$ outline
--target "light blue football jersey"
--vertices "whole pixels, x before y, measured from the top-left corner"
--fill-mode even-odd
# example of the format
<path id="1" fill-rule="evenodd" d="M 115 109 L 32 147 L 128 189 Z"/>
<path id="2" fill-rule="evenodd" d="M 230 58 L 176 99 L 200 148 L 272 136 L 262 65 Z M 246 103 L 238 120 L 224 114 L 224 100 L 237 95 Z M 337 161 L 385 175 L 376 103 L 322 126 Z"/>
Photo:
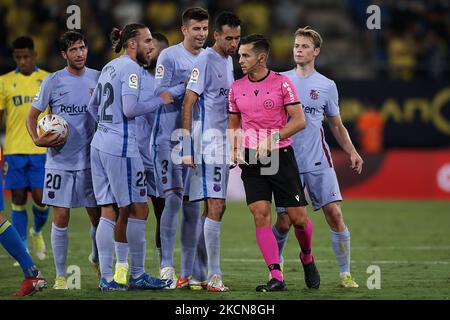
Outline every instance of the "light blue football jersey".
<path id="1" fill-rule="evenodd" d="M 199 95 L 195 109 L 198 109 L 199 117 L 193 121 L 194 146 L 196 157 L 201 156 L 215 155 L 219 156 L 228 154 L 228 140 L 226 136 L 226 131 L 228 127 L 228 92 L 230 87 L 234 80 L 233 71 L 233 62 L 231 56 L 223 57 L 212 48 L 206 48 L 199 56 L 194 65 L 187 88 Z M 198 159 L 195 160 L 198 164 Z"/>
<path id="2" fill-rule="evenodd" d="M 91 145 L 99 150 L 112 155 L 124 157 L 139 157 L 139 152 L 137 144 L 135 118 L 127 118 L 123 112 L 123 108 L 122 97 L 126 95 L 135 95 L 139 100 L 140 94 L 140 88 L 143 68 L 125 54 L 108 63 L 102 70 L 100 77 L 89 107 L 98 106 L 98 127 L 93 139 Z"/>
<path id="3" fill-rule="evenodd" d="M 74 75 L 65 68 L 47 76 L 41 85 L 40 91 L 34 100 L 31 106 L 43 112 L 48 104 L 50 109 L 50 113 L 59 115 L 65 119 L 69 126 L 69 134 L 66 142 L 62 147 L 56 148 L 48 148 L 46 164 L 46 169 L 71 170 L 82 170 L 90 167 L 90 144 L 95 131 L 95 122 L 88 112 L 88 105 L 97 83 L 100 72 L 94 69 L 86 68 L 84 74 L 80 76 Z"/>
<path id="4" fill-rule="evenodd" d="M 154 128 L 154 137 L 156 147 L 160 149 L 169 150 L 179 144 L 179 141 L 171 141 L 171 137 L 174 130 L 181 128 L 181 110 L 185 89 L 186 83 L 192 71 L 194 63 L 199 55 L 194 55 L 185 49 L 183 42 L 163 50 L 158 58 L 155 76 L 155 95 L 158 95 L 164 91 L 170 91 L 174 98 L 174 103 L 164 105 L 158 109 L 156 116 Z"/>
<path id="5" fill-rule="evenodd" d="M 325 139 L 324 132 L 322 125 L 324 116 L 331 117 L 339 115 L 338 92 L 335 82 L 316 71 L 307 77 L 300 77 L 294 69 L 283 73 L 290 78 L 295 86 L 306 117 L 306 128 L 292 136 L 293 141 L 292 145 L 294 149 L 300 173 L 303 173 L 333 167 L 332 159 L 330 149 Z"/>
<path id="6" fill-rule="evenodd" d="M 139 151 L 145 168 L 149 169 L 153 168 L 152 152 L 151 143 L 151 136 L 156 112 L 152 112 L 141 116 L 136 117 L 136 134 L 138 145 Z M 155 83 L 154 75 L 147 71 L 148 70 L 143 70 L 142 76 L 141 87 L 140 100 L 144 101 L 152 98 L 154 94 L 154 81 Z"/>

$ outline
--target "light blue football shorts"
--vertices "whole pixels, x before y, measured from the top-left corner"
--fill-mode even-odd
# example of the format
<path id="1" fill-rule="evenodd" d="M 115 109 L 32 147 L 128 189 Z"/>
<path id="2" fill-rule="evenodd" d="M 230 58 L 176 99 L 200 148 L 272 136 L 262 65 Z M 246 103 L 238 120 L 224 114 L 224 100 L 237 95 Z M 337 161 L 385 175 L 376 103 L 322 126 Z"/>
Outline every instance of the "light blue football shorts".
<path id="1" fill-rule="evenodd" d="M 91 207 L 96 207 L 97 205 L 94 192 L 91 173 L 91 169 L 89 167 L 88 169 L 72 171 L 67 170 L 49 169 L 45 169 L 45 178 L 43 192 L 43 203 L 53 206 L 68 208 Z"/>
<path id="2" fill-rule="evenodd" d="M 147 190 L 145 173 L 141 157 L 122 157 L 109 154 L 101 151 L 96 148 L 91 146 L 91 164 L 94 192 L 98 205 L 105 205 L 115 203 L 120 207 L 125 207 L 133 203 L 147 203 Z"/>

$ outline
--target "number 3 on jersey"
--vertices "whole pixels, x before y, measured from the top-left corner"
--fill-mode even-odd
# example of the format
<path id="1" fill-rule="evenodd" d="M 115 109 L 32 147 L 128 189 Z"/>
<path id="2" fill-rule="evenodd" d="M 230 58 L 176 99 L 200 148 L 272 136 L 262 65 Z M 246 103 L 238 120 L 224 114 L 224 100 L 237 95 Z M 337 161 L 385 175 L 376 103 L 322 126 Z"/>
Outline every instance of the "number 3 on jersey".
<path id="1" fill-rule="evenodd" d="M 113 115 L 111 114 L 107 114 L 106 112 L 107 108 L 111 106 L 111 105 L 114 101 L 114 92 L 113 87 L 111 83 L 107 82 L 102 89 L 102 83 L 98 83 L 98 93 L 97 100 L 98 98 L 98 103 L 101 107 L 101 112 L 99 122 L 112 123 L 113 121 Z M 103 97 L 106 96 L 106 98 L 104 102 L 102 106 L 102 97 Z"/>

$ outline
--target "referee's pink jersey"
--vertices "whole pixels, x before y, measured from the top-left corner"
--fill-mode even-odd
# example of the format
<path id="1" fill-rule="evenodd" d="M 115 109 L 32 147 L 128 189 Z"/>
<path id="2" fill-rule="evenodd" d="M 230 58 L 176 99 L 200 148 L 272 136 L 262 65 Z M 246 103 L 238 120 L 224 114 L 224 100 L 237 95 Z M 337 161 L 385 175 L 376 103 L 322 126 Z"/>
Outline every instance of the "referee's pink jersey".
<path id="1" fill-rule="evenodd" d="M 256 149 L 259 141 L 263 139 L 269 134 L 284 127 L 288 120 L 288 114 L 285 107 L 300 103 L 297 94 L 295 87 L 289 78 L 273 71 L 269 70 L 267 75 L 262 79 L 258 81 L 251 81 L 247 74 L 242 78 L 233 82 L 229 92 L 229 112 L 232 114 L 240 114 L 243 133 L 243 145 L 245 148 Z M 290 145 L 292 142 L 291 137 L 280 141 L 274 148 L 282 148 Z"/>

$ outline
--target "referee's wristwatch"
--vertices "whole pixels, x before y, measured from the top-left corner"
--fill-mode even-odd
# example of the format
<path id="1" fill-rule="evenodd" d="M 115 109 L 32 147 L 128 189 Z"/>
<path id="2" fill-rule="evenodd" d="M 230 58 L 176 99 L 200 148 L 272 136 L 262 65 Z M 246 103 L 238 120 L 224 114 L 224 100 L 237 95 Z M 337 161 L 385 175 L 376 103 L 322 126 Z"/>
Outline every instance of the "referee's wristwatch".
<path id="1" fill-rule="evenodd" d="M 277 131 L 273 133 L 272 136 L 273 139 L 275 143 L 278 143 L 280 141 L 281 137 L 281 135 L 279 131 Z"/>

